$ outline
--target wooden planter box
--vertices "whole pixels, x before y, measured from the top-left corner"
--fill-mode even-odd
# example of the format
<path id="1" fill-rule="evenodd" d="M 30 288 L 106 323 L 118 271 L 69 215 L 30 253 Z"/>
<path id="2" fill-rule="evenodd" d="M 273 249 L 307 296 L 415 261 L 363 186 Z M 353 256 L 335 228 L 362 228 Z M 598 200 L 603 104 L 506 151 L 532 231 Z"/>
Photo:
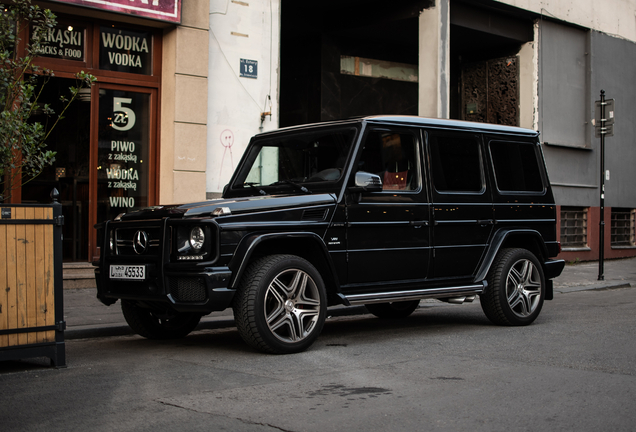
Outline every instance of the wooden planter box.
<path id="1" fill-rule="evenodd" d="M 62 252 L 62 227 L 63 223 L 62 206 L 56 200 L 57 191 L 53 192 L 54 203 L 49 205 L 0 205 L 1 210 L 0 227 L 0 287 L 0 360 L 11 360 L 34 357 L 49 357 L 54 367 L 66 367 L 65 355 L 63 307 Z"/>

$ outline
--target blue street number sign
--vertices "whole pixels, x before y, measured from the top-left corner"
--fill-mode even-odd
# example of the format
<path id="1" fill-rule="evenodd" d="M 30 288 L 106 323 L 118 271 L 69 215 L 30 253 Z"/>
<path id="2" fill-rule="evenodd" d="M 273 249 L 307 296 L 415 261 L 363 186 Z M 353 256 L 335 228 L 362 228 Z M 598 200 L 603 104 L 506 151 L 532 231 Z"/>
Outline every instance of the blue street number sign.
<path id="1" fill-rule="evenodd" d="M 256 60 L 240 59 L 240 77 L 252 78 L 257 79 L 258 63 Z"/>

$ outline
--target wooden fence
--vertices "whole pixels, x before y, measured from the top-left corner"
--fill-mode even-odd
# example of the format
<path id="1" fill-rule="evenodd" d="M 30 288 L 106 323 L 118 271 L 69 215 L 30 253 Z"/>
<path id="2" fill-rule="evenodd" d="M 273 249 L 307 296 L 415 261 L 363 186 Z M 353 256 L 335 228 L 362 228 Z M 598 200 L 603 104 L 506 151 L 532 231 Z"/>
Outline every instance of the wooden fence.
<path id="1" fill-rule="evenodd" d="M 49 357 L 53 365 L 60 367 L 65 366 L 65 353 L 64 336 L 62 270 L 62 232 L 63 218 L 60 205 L 57 201 L 56 190 L 52 195 L 55 201 L 50 205 L 1 205 L 0 232 L 0 360 L 8 360 L 35 357 Z"/>

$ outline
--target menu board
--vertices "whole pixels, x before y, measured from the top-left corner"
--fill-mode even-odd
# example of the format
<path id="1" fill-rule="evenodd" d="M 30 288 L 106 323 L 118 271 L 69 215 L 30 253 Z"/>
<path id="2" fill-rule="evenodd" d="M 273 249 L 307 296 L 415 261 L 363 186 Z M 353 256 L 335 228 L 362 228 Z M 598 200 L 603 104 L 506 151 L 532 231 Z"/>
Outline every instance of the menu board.
<path id="1" fill-rule="evenodd" d="M 99 113 L 99 140 L 98 161 L 99 201 L 106 206 L 101 209 L 106 211 L 109 219 L 120 213 L 148 206 L 148 185 L 149 175 L 148 171 L 149 141 L 149 94 L 114 90 L 102 90 L 100 94 Z"/>

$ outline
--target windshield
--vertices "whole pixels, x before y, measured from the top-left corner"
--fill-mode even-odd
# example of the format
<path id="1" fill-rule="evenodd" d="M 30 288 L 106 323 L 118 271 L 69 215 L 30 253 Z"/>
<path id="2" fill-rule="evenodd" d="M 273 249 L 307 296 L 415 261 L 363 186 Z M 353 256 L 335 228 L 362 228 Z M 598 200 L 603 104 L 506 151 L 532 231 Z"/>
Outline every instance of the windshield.
<path id="1" fill-rule="evenodd" d="M 333 190 L 336 184 L 342 177 L 345 165 L 356 134 L 356 129 L 352 127 L 344 129 L 324 129 L 305 132 L 297 132 L 254 141 L 248 150 L 245 160 L 231 188 L 232 191 L 245 191 L 241 195 L 269 194 L 284 190 L 290 190 L 301 193 L 311 193 L 315 191 Z"/>

